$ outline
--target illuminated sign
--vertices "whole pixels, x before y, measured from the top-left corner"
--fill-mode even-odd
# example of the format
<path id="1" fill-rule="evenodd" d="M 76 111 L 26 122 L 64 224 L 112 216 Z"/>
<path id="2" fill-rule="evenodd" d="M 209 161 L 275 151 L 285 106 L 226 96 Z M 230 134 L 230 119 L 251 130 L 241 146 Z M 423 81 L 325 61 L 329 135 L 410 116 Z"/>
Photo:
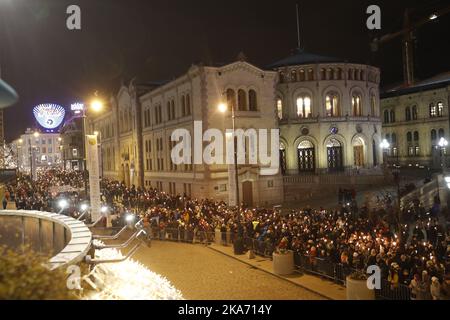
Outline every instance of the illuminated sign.
<path id="1" fill-rule="evenodd" d="M 74 103 L 72 104 L 71 105 L 71 111 L 72 111 L 77 114 L 81 113 L 84 109 L 84 104 L 82 103 Z"/>
<path id="2" fill-rule="evenodd" d="M 33 113 L 36 119 L 40 126 L 41 126 L 48 131 L 52 132 L 59 127 L 62 123 L 64 119 L 65 114 L 65 110 L 62 106 L 55 104 L 41 104 L 33 107 Z"/>

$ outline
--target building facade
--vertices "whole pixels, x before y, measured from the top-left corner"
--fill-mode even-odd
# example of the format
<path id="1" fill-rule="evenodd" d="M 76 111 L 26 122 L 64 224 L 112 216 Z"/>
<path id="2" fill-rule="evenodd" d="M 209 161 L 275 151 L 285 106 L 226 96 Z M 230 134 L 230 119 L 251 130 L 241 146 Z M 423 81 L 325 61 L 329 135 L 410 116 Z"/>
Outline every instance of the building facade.
<path id="1" fill-rule="evenodd" d="M 360 172 L 365 170 L 371 172 L 382 162 L 382 153 L 379 147 L 381 136 L 381 123 L 379 111 L 379 86 L 380 74 L 379 69 L 367 65 L 339 62 L 339 59 L 312 54 L 299 50 L 297 53 L 272 65 L 279 75 L 279 82 L 277 86 L 275 106 L 280 128 L 280 163 L 284 174 L 315 174 L 337 172 L 356 169 Z"/>
<path id="2" fill-rule="evenodd" d="M 299 190 L 286 186 L 286 176 L 317 176 L 323 173 L 341 173 L 347 171 L 380 175 L 382 162 L 379 87 L 380 74 L 379 69 L 367 65 L 342 62 L 337 59 L 315 55 L 301 51 L 270 66 L 267 70 L 263 70 L 242 60 L 218 67 L 214 66 L 194 65 L 184 74 L 169 82 L 161 84 L 137 84 L 136 80 L 121 86 L 117 94 L 112 97 L 107 110 L 89 121 L 89 132 L 98 132 L 102 158 L 102 169 L 104 177 L 125 182 L 128 186 L 132 185 L 157 188 L 171 194 L 185 194 L 192 197 L 223 200 L 231 204 L 236 203 L 234 176 L 234 166 L 226 163 L 198 163 L 193 160 L 199 154 L 189 154 L 190 160 L 176 165 L 171 158 L 172 149 L 177 143 L 171 140 L 172 133 L 178 129 L 185 129 L 193 147 L 195 143 L 196 127 L 201 123 L 201 133 L 213 128 L 223 132 L 232 128 L 231 109 L 222 114 L 217 107 L 222 103 L 235 110 L 235 129 L 252 130 L 279 130 L 279 148 L 280 170 L 274 175 L 260 174 L 265 167 L 261 162 L 240 164 L 238 168 L 239 196 L 241 202 L 251 205 L 280 204 L 285 198 L 286 190 L 290 188 L 297 195 Z M 243 138 L 243 148 L 244 158 L 248 159 L 251 140 Z M 229 137 L 224 137 L 222 144 L 226 147 Z M 208 147 L 208 141 L 202 141 L 202 148 Z M 312 188 L 305 183 L 304 188 Z"/>
<path id="3" fill-rule="evenodd" d="M 82 117 L 75 117 L 65 122 L 60 132 L 62 141 L 61 147 L 62 155 L 63 167 L 67 170 L 84 170 L 84 150 L 82 130 Z"/>
<path id="4" fill-rule="evenodd" d="M 36 131 L 29 129 L 21 135 L 19 139 L 13 141 L 14 147 L 17 151 L 18 171 L 29 172 L 33 169 L 33 172 L 40 168 L 62 167 L 63 165 L 61 150 L 61 139 L 59 133 L 39 133 L 37 136 Z"/>
<path id="5" fill-rule="evenodd" d="M 411 167 L 419 167 L 423 166 L 437 168 L 441 167 L 441 162 L 447 153 L 448 147 L 439 147 L 439 140 L 443 138 L 449 141 L 449 113 L 448 109 L 450 93 L 450 73 L 445 73 L 419 82 L 407 88 L 399 87 L 388 88 L 381 93 L 381 111 L 383 122 L 383 138 L 389 142 L 389 147 L 384 151 L 388 163 Z"/>
<path id="6" fill-rule="evenodd" d="M 176 143 L 171 141 L 171 133 L 177 129 L 186 129 L 192 146 L 195 142 L 195 123 L 201 123 L 201 135 L 208 129 L 217 129 L 221 132 L 232 128 L 231 111 L 222 113 L 217 109 L 220 102 L 235 108 L 236 129 L 278 129 L 274 106 L 277 72 L 262 70 L 244 61 L 239 61 L 220 67 L 194 65 L 185 74 L 170 82 L 157 86 L 140 86 L 132 83 L 127 87 L 123 86 L 111 101 L 110 110 L 95 118 L 91 123 L 91 131 L 99 131 L 103 157 L 104 177 L 119 179 L 129 185 L 138 185 L 157 188 L 171 194 L 185 194 L 192 197 L 209 198 L 235 203 L 236 199 L 234 189 L 234 166 L 223 163 L 194 163 L 194 154 L 186 163 L 175 165 L 171 159 L 171 151 Z M 238 175 L 241 202 L 252 205 L 280 203 L 283 198 L 282 178 L 280 174 L 270 175 L 260 175 L 260 169 L 266 167 L 258 163 L 251 163 L 239 164 Z M 248 154 L 249 140 L 243 150 Z M 226 149 L 226 136 L 222 142 Z"/>

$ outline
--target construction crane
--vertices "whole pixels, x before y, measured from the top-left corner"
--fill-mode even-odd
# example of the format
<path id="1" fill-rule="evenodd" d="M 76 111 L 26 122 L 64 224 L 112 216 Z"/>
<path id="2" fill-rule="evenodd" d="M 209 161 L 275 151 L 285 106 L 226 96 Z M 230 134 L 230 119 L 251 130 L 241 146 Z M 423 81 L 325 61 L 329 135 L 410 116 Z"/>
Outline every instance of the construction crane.
<path id="1" fill-rule="evenodd" d="M 445 8 L 435 11 L 431 14 L 421 18 L 420 20 L 414 23 L 411 22 L 410 17 L 411 9 L 406 9 L 404 13 L 403 22 L 403 28 L 396 32 L 387 34 L 375 39 L 371 42 L 371 50 L 375 52 L 379 49 L 380 45 L 402 36 L 402 50 L 403 70 L 404 84 L 406 88 L 414 84 L 414 58 L 413 51 L 414 31 L 426 24 L 449 13 L 450 11 L 450 6 L 445 7 Z"/>

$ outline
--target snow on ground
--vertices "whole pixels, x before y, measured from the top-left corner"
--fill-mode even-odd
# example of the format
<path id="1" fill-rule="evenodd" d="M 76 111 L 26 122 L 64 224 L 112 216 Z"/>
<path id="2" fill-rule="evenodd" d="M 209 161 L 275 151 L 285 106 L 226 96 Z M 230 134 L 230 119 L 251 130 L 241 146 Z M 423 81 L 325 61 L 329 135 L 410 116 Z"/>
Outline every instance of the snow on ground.
<path id="1" fill-rule="evenodd" d="M 100 291 L 93 291 L 85 297 L 86 299 L 99 300 L 106 300 L 110 299 L 119 300 L 178 300 L 183 299 L 181 292 L 174 287 L 166 278 L 150 270 L 142 264 L 130 258 L 121 262 L 100 264 L 95 267 L 95 273 L 101 281 Z M 106 248 L 108 249 L 96 250 L 96 259 L 120 259 L 123 255 L 116 249 Z"/>

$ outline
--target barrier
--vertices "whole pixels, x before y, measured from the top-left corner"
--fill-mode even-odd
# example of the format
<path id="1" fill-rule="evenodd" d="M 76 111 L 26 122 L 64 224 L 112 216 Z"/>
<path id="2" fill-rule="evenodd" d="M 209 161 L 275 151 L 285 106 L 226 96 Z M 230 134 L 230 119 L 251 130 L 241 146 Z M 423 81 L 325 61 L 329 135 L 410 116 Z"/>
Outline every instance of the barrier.
<path id="1" fill-rule="evenodd" d="M 153 227 L 151 230 L 152 238 L 157 240 L 207 244 L 231 245 L 237 237 L 236 233 L 230 232 L 194 230 L 187 230 L 180 228 L 163 228 Z M 294 262 L 295 268 L 299 271 L 316 275 L 330 280 L 345 286 L 347 277 L 356 270 L 342 264 L 329 261 L 328 259 L 299 254 L 300 253 L 294 250 Z M 392 288 L 387 280 L 383 279 L 381 282 L 381 290 L 375 290 L 375 296 L 377 300 L 410 300 L 410 296 L 411 292 L 409 287 L 403 284 L 398 284 L 397 288 Z M 252 249 L 256 255 L 272 259 L 272 255 L 275 248 L 272 243 L 245 236 L 243 239 L 244 246 L 248 250 Z M 216 238 L 220 235 L 220 239 Z"/>

